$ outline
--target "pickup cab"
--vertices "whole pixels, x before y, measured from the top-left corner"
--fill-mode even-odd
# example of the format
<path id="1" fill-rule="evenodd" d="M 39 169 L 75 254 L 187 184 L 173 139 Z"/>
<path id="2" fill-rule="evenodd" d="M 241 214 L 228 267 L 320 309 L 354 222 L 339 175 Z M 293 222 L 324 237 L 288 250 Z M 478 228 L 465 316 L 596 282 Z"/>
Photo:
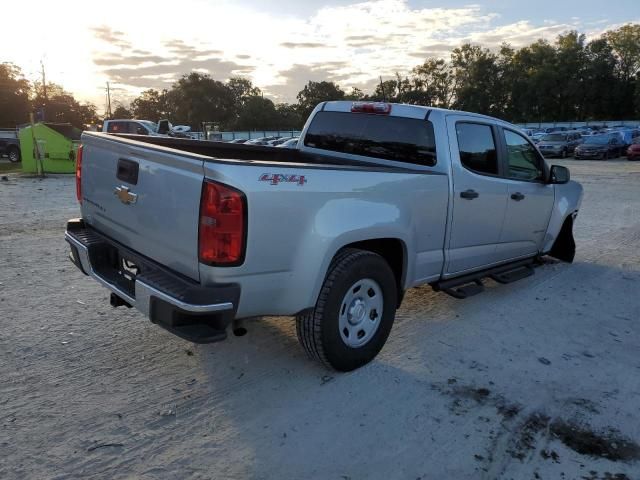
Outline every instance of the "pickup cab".
<path id="1" fill-rule="evenodd" d="M 225 339 L 228 327 L 246 318 L 264 316 L 295 316 L 299 341 L 311 357 L 338 371 L 350 371 L 371 361 L 385 344 L 406 289 L 425 284 L 461 299 L 481 292 L 485 276 L 504 284 L 528 276 L 544 254 L 570 263 L 576 254 L 572 228 L 582 200 L 582 186 L 570 180 L 566 167 L 548 166 L 540 152 L 516 126 L 482 115 L 413 105 L 337 101 L 318 104 L 306 123 L 296 150 L 150 136 L 84 133 L 77 163 L 77 194 L 83 218 L 69 220 L 66 233 L 72 262 L 111 292 L 111 305 L 135 307 L 168 331 L 194 342 L 213 342 Z"/>

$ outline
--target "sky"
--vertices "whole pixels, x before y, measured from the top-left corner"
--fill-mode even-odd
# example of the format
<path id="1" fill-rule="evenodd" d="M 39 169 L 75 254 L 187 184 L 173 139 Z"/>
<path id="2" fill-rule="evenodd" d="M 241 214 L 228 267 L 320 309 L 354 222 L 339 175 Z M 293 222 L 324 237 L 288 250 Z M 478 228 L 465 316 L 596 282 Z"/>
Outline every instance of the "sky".
<path id="1" fill-rule="evenodd" d="M 33 0 L 3 4 L 3 18 L 25 18 L 19 22 L 3 22 L 3 40 L 0 44 L 0 62 L 8 61 L 18 65 L 29 80 L 39 80 L 42 61 L 49 81 L 60 84 L 80 100 L 93 102 L 101 112 L 104 108 L 106 81 L 110 82 L 113 101 L 126 104 L 143 90 L 168 88 L 180 75 L 196 70 L 223 81 L 232 76 L 247 76 L 270 98 L 277 102 L 294 102 L 296 94 L 310 80 L 333 80 L 347 91 L 354 86 L 370 92 L 379 81 L 378 75 L 391 78 L 395 72 L 406 73 L 429 57 L 448 58 L 451 50 L 465 41 L 495 49 L 505 41 L 518 48 L 541 38 L 552 39 L 560 33 L 576 29 L 592 37 L 628 22 L 640 22 L 640 3 L 636 0 L 583 0 L 479 1 L 375 0 L 355 2 L 344 0 L 281 0 L 274 2 L 251 0 L 182 0 L 178 2 L 144 2 L 113 0 L 106 2 Z"/>

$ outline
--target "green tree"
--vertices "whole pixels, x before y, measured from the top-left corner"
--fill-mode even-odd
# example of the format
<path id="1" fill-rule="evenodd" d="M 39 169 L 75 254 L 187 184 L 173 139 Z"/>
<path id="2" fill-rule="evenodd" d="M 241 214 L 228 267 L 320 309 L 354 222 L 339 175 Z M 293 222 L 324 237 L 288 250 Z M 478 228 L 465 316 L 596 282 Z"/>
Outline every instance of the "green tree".
<path id="1" fill-rule="evenodd" d="M 412 80 L 413 88 L 412 93 L 415 97 L 415 103 L 418 104 L 443 108 L 450 108 L 454 98 L 456 87 L 456 80 L 455 73 L 449 63 L 442 59 L 427 59 L 423 64 L 415 67 L 412 71 Z"/>
<path id="2" fill-rule="evenodd" d="M 44 86 L 39 82 L 33 83 L 33 90 L 34 94 L 33 103 L 34 108 L 44 108 L 44 121 L 58 123 L 69 123 L 78 128 L 82 129 L 89 125 L 98 123 L 99 119 L 95 105 L 88 103 L 81 104 L 70 93 L 65 91 L 62 86 L 54 83 L 47 83 L 46 90 L 46 96 Z"/>
<path id="3" fill-rule="evenodd" d="M 166 119 L 169 115 L 167 101 L 167 90 L 160 91 L 153 89 L 150 89 L 143 91 L 141 95 L 132 101 L 131 106 L 131 112 L 135 118 L 149 120 L 156 122 L 162 119 Z"/>
<path id="4" fill-rule="evenodd" d="M 500 104 L 499 85 L 500 74 L 496 55 L 487 49 L 469 44 L 465 44 L 458 48 L 454 49 L 451 55 L 451 64 L 456 78 L 455 85 L 455 107 L 462 110 L 466 110 L 489 115 L 500 115 L 502 109 Z"/>
<path id="5" fill-rule="evenodd" d="M 238 117 L 233 127 L 237 130 L 247 130 L 268 129 L 279 128 L 278 123 L 278 114 L 274 104 L 271 100 L 262 98 L 262 96 L 250 96 L 245 99 Z"/>
<path id="6" fill-rule="evenodd" d="M 112 118 L 117 119 L 128 119 L 133 117 L 132 111 L 119 102 L 115 102 L 115 108 L 112 113 Z"/>
<path id="7" fill-rule="evenodd" d="M 277 122 L 277 128 L 284 130 L 296 130 L 301 129 L 306 118 L 302 118 L 299 110 L 296 105 L 281 103 L 275 106 L 278 119 Z"/>
<path id="8" fill-rule="evenodd" d="M 336 83 L 324 81 L 319 82 L 309 81 L 305 87 L 297 95 L 298 105 L 301 116 L 306 119 L 311 113 L 314 108 L 320 103 L 326 101 L 342 100 L 346 97 L 344 92 Z"/>
<path id="9" fill-rule="evenodd" d="M 259 88 L 255 87 L 249 79 L 241 77 L 233 77 L 228 80 L 226 84 L 232 94 L 236 108 L 241 108 L 247 100 L 253 97 L 261 96 L 262 92 Z"/>
<path id="10" fill-rule="evenodd" d="M 210 75 L 194 72 L 185 75 L 174 84 L 171 90 L 167 92 L 167 110 L 171 115 L 169 116 L 173 123 L 188 125 L 195 129 L 200 129 L 202 123 L 208 121 L 218 123 L 224 129 L 229 127 L 235 119 L 236 114 L 234 97 L 232 91 L 223 83 L 213 79 Z"/>
<path id="11" fill-rule="evenodd" d="M 20 68 L 10 63 L 0 63 L 0 127 L 7 128 L 15 128 L 18 124 L 25 123 L 29 120 L 29 113 L 31 110 L 31 103 L 29 97 L 31 90 L 31 86 L 29 82 L 23 78 Z"/>

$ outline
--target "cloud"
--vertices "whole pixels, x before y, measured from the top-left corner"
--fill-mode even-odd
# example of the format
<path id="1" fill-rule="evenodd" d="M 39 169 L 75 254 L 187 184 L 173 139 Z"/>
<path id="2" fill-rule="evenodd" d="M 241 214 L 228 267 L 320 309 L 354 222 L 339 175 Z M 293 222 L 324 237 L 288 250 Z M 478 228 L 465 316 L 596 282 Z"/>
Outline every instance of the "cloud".
<path id="1" fill-rule="evenodd" d="M 295 95 L 310 80 L 326 80 L 338 82 L 346 90 L 353 86 L 365 89 L 377 85 L 380 76 L 390 78 L 397 72 L 404 75 L 427 58 L 449 58 L 452 49 L 468 42 L 496 50 L 504 41 L 518 48 L 541 38 L 551 40 L 560 33 L 580 27 L 579 20 L 569 18 L 565 23 L 545 21 L 536 23 L 526 20 L 505 23 L 488 7 L 472 4 L 462 7 L 440 8 L 422 8 L 407 0 L 362 0 L 355 4 L 323 6 L 307 17 L 260 12 L 234 2 L 227 3 L 224 8 L 212 5 L 208 6 L 197 16 L 185 13 L 188 9 L 176 11 L 169 20 L 162 16 L 154 17 L 154 29 L 164 33 L 152 38 L 130 25 L 126 28 L 118 23 L 118 29 L 100 25 L 92 29 L 93 37 L 116 48 L 93 56 L 94 64 L 109 80 L 136 88 L 145 88 L 160 84 L 164 85 L 191 71 L 207 72 L 220 81 L 235 75 L 247 76 L 258 86 L 281 101 L 295 101 Z M 210 18 L 216 18 L 216 29 L 210 29 Z"/>
<path id="2" fill-rule="evenodd" d="M 327 46 L 327 45 L 322 43 L 306 42 L 294 43 L 296 42 L 284 42 L 279 45 L 285 48 L 323 48 Z"/>
<path id="3" fill-rule="evenodd" d="M 119 47 L 126 48 L 130 48 L 131 44 L 125 39 L 125 33 L 121 31 L 114 30 L 109 27 L 105 25 L 100 26 L 91 28 L 91 30 L 97 39 Z"/>
<path id="4" fill-rule="evenodd" d="M 250 75 L 253 70 L 252 67 L 217 58 L 195 59 L 182 59 L 176 60 L 171 57 L 158 57 L 160 61 L 149 65 L 141 66 L 130 62 L 131 57 L 124 56 L 118 60 L 111 60 L 115 66 L 102 70 L 112 81 L 122 85 L 141 88 L 165 88 L 167 83 L 172 83 L 177 80 L 183 75 L 193 71 L 210 74 L 214 78 L 218 80 L 224 80 L 236 75 Z"/>

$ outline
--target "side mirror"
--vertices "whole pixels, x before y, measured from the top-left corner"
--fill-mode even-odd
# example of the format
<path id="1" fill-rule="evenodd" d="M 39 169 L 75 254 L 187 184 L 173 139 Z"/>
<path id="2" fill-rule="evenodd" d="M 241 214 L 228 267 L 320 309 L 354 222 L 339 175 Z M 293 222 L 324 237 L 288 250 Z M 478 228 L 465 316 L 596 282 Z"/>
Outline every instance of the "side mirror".
<path id="1" fill-rule="evenodd" d="M 552 165 L 551 167 L 549 181 L 550 184 L 567 184 L 570 180 L 570 173 L 569 169 L 563 166 L 556 165 Z"/>
<path id="2" fill-rule="evenodd" d="M 157 130 L 158 134 L 165 135 L 169 133 L 171 128 L 169 121 L 169 120 L 164 119 L 166 120 L 160 120 L 158 123 L 158 128 Z"/>

